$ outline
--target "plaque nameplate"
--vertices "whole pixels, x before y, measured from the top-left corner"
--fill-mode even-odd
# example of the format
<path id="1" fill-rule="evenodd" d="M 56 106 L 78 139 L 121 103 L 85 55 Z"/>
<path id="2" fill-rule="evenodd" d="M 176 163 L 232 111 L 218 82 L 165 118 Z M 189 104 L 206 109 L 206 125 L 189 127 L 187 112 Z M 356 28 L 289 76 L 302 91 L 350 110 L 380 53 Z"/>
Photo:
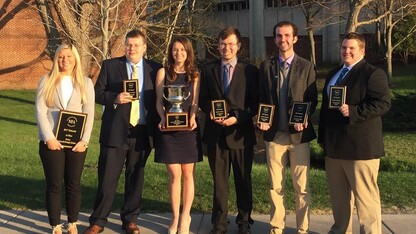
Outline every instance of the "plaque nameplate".
<path id="1" fill-rule="evenodd" d="M 257 124 L 261 123 L 265 123 L 270 125 L 271 126 L 273 121 L 274 111 L 275 106 L 274 105 L 270 105 L 261 103 L 260 102 L 257 117 Z"/>
<path id="2" fill-rule="evenodd" d="M 132 100 L 138 100 L 139 98 L 138 80 L 137 79 L 133 79 L 131 80 L 123 80 L 123 90 L 124 92 L 128 92 L 132 97 Z"/>
<path id="3" fill-rule="evenodd" d="M 212 107 L 212 111 L 213 119 L 222 119 L 227 118 L 227 114 L 226 101 L 224 100 L 213 100 L 211 101 Z"/>
<path id="4" fill-rule="evenodd" d="M 329 108 L 334 108 L 339 109 L 344 103 L 345 105 L 346 95 L 346 86 L 330 86 L 329 97 Z"/>
<path id="5" fill-rule="evenodd" d="M 190 130 L 188 119 L 188 114 L 187 112 L 179 113 L 168 113 L 170 112 L 166 113 L 166 128 L 161 131 L 177 131 Z"/>
<path id="6" fill-rule="evenodd" d="M 87 115 L 88 114 L 75 112 L 60 110 L 58 122 L 55 134 L 56 138 L 61 144 L 65 148 L 73 148 L 81 139 L 84 131 Z"/>
<path id="7" fill-rule="evenodd" d="M 308 115 L 310 103 L 308 102 L 294 102 L 292 106 L 292 107 L 289 119 L 289 124 L 294 124 L 298 123 L 305 124 L 308 120 Z"/>

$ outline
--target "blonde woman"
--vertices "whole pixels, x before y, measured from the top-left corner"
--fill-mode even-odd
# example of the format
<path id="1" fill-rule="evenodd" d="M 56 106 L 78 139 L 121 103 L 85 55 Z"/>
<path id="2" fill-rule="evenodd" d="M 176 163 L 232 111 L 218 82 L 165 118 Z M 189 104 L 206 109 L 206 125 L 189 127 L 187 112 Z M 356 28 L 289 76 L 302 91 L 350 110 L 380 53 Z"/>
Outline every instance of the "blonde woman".
<path id="1" fill-rule="evenodd" d="M 62 234 L 62 228 L 60 223 L 61 207 L 61 192 L 63 181 L 65 186 L 65 199 L 66 211 L 68 218 L 68 233 L 78 233 L 76 224 L 80 208 L 81 198 L 81 176 L 87 152 L 88 143 L 90 138 L 93 125 L 94 113 L 94 88 L 91 79 L 85 77 L 82 71 L 79 54 L 74 46 L 70 44 L 64 43 L 58 47 L 53 60 L 52 70 L 40 79 L 37 91 L 35 109 L 40 141 L 39 146 L 39 153 L 43 166 L 46 182 L 46 206 L 48 214 L 49 222 L 52 227 L 52 234 Z M 84 132 L 80 141 L 72 148 L 64 148 L 54 135 L 57 125 L 60 110 L 86 113 L 87 115 Z"/>
<path id="2" fill-rule="evenodd" d="M 161 119 L 159 126 L 160 132 L 155 149 L 155 162 L 164 163 L 167 169 L 169 177 L 169 189 L 170 199 L 173 216 L 168 232 L 169 234 L 184 233 L 188 234 L 191 220 L 190 212 L 194 197 L 194 177 L 195 163 L 202 160 L 201 142 L 196 119 L 198 108 L 199 84 L 199 74 L 196 68 L 194 60 L 194 53 L 191 42 L 185 37 L 178 37 L 172 40 L 169 46 L 167 63 L 165 68 L 162 68 L 158 71 L 156 81 L 156 93 L 157 99 L 156 108 Z M 163 85 L 187 85 L 186 93 L 190 92 L 190 96 L 183 104 L 184 109 L 189 112 L 189 123 L 190 131 L 176 131 L 162 132 L 166 127 L 166 123 L 165 110 L 168 110 L 169 104 L 163 101 Z M 183 174 L 183 186 L 182 195 L 183 199 L 182 210 L 180 214 L 181 192 L 181 178 Z"/>

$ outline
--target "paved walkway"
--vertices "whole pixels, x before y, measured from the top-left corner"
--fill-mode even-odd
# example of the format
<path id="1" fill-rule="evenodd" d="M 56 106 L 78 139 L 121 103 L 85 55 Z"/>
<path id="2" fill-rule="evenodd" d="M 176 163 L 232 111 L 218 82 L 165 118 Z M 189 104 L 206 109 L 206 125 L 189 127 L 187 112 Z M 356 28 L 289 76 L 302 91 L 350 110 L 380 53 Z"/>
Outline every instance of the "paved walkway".
<path id="1" fill-rule="evenodd" d="M 0 210 L 0 234 L 31 233 L 50 233 L 47 215 L 45 211 L 32 211 Z M 383 234 L 416 234 L 415 225 L 416 227 L 416 214 L 407 215 L 404 214 L 400 215 L 382 215 L 383 229 Z M 145 213 L 140 215 L 138 223 L 141 230 L 141 234 L 167 233 L 167 228 L 170 221 L 170 214 L 166 213 L 158 214 Z M 310 234 L 326 234 L 332 224 L 333 220 L 331 215 L 311 215 Z M 206 234 L 211 230 L 210 218 L 211 214 L 198 214 L 196 213 L 192 215 L 191 233 Z M 252 234 L 268 234 L 269 226 L 268 221 L 270 216 L 266 215 L 253 215 L 252 217 L 255 221 L 251 228 Z M 109 217 L 109 222 L 106 226 L 103 234 L 118 233 L 123 233 L 120 227 L 121 222 L 117 213 L 111 213 Z M 289 215 L 287 218 L 287 226 L 285 234 L 296 234 L 295 223 L 295 216 Z M 80 234 L 88 225 L 88 219 L 89 213 L 81 213 L 79 219 L 79 228 Z M 234 222 L 235 216 L 229 216 L 230 223 L 228 233 L 232 234 L 237 232 L 237 226 Z M 359 233 L 359 229 L 356 216 L 354 216 L 353 233 Z M 64 213 L 61 220 L 67 220 Z"/>

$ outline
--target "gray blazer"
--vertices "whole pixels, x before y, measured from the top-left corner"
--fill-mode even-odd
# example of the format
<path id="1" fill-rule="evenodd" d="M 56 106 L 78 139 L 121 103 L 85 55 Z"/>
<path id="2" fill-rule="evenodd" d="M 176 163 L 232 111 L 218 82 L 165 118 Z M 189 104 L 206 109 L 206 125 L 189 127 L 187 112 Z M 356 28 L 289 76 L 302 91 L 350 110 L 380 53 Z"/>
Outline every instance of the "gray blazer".
<path id="1" fill-rule="evenodd" d="M 263 137 L 265 141 L 273 141 L 274 138 L 278 130 L 278 112 L 283 111 L 289 115 L 290 108 L 291 108 L 294 101 L 309 102 L 310 104 L 308 123 L 308 127 L 300 132 L 296 131 L 293 126 L 289 126 L 289 129 L 292 142 L 296 144 L 309 142 L 316 138 L 316 134 L 313 127 L 311 115 L 314 113 L 318 100 L 316 81 L 316 73 L 315 66 L 310 62 L 295 54 L 289 73 L 289 83 L 287 97 L 287 110 L 281 110 L 278 106 L 278 100 L 276 92 L 276 77 L 278 73 L 278 66 L 276 57 L 267 60 L 260 65 L 259 86 L 260 102 L 263 103 L 276 105 L 274 117 L 273 124 L 269 130 L 263 133 Z"/>
<path id="2" fill-rule="evenodd" d="M 44 76 L 40 79 L 37 91 L 35 109 L 35 115 L 39 131 L 39 140 L 46 142 L 51 139 L 55 138 L 55 132 L 60 110 L 64 110 L 61 89 L 57 86 L 54 99 L 54 105 L 51 107 L 47 107 L 44 95 L 39 95 L 43 89 L 48 76 Z M 88 78 L 85 78 L 87 101 L 87 103 L 83 104 L 81 102 L 81 95 L 79 90 L 75 87 L 65 110 L 70 111 L 86 113 L 87 115 L 87 120 L 85 126 L 84 133 L 81 140 L 87 142 L 89 142 L 93 126 L 94 116 L 95 99 L 94 86 L 92 80 Z"/>

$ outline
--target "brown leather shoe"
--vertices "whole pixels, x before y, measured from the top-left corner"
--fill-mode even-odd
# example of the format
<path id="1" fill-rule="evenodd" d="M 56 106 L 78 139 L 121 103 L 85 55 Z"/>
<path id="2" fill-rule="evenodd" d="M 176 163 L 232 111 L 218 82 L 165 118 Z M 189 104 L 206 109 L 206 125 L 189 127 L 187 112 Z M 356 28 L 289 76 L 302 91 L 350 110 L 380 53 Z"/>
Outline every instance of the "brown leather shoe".
<path id="1" fill-rule="evenodd" d="M 91 225 L 82 233 L 85 234 L 96 234 L 100 233 L 104 231 L 104 227 L 101 227 L 97 225 Z"/>
<path id="2" fill-rule="evenodd" d="M 125 234 L 140 234 L 140 230 L 138 226 L 136 226 L 138 225 L 132 222 L 131 222 L 127 224 L 123 224 L 122 227 L 122 228 L 125 232 Z"/>

